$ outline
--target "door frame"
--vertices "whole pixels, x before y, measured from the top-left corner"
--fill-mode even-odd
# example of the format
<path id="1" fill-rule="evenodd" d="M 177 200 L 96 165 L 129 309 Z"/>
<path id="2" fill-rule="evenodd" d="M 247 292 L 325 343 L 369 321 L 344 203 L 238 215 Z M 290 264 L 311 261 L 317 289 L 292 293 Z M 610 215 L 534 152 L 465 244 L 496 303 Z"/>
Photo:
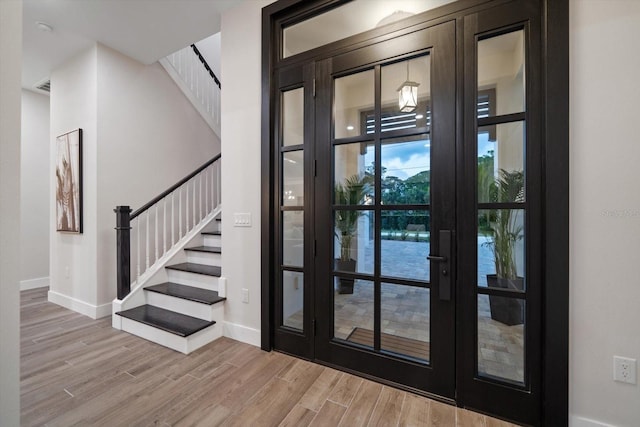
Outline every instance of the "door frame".
<path id="1" fill-rule="evenodd" d="M 569 0 L 539 0 L 539 16 L 541 23 L 541 101 L 542 175 L 541 208 L 543 216 L 543 227 L 541 235 L 541 259 L 543 277 L 541 327 L 541 417 L 542 424 L 568 425 L 569 287 L 569 39 Z M 272 137 L 274 130 L 274 100 L 277 89 L 274 85 L 274 73 L 277 68 L 314 58 L 322 59 L 323 51 L 327 57 L 368 44 L 373 37 L 378 41 L 397 36 L 405 30 L 414 31 L 421 26 L 429 26 L 452 19 L 462 20 L 464 15 L 497 5 L 510 3 L 510 0 L 460 0 L 402 21 L 284 59 L 279 59 L 282 26 L 302 20 L 345 2 L 345 0 L 280 0 L 262 9 L 262 90 L 261 123 L 262 146 L 261 155 L 262 176 L 261 195 L 261 290 L 261 348 L 267 351 L 273 350 L 275 325 L 274 319 L 275 255 L 277 236 L 273 227 L 276 209 L 274 195 L 276 142 Z M 462 120 L 464 105 L 457 97 L 458 122 Z M 458 126 L 458 141 L 464 139 L 464 128 Z M 464 57 L 459 45 L 457 62 L 462 65 Z M 459 87 L 463 87 L 462 73 L 458 73 Z M 460 33 L 456 39 L 458 44 L 464 43 Z M 462 25 L 457 25 L 457 31 L 462 31 Z"/>

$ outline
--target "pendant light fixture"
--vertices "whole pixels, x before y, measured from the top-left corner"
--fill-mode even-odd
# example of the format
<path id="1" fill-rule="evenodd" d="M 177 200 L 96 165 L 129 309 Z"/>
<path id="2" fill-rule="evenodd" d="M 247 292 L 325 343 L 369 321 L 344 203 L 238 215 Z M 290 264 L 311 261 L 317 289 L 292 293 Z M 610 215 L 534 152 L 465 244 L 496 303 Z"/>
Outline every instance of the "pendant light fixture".
<path id="1" fill-rule="evenodd" d="M 407 61 L 407 80 L 400 86 L 398 90 L 399 98 L 399 108 L 401 112 L 408 113 L 415 111 L 417 106 L 418 90 L 419 83 L 410 81 L 409 76 L 409 61 Z"/>

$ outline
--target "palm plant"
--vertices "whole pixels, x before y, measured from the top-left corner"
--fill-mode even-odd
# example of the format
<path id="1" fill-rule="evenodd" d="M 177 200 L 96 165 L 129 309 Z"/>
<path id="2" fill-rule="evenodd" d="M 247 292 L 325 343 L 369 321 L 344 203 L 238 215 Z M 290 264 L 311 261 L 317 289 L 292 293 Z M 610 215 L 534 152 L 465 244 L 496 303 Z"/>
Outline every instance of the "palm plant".
<path id="1" fill-rule="evenodd" d="M 361 175 L 355 174 L 345 179 L 343 183 L 336 183 L 334 190 L 334 203 L 337 205 L 357 205 L 361 203 L 370 190 L 370 183 L 371 177 L 367 175 Z M 337 210 L 335 220 L 336 236 L 341 246 L 340 257 L 340 261 L 349 261 L 353 239 L 356 235 L 358 218 L 363 214 L 360 210 Z"/>
<path id="2" fill-rule="evenodd" d="M 486 243 L 492 250 L 495 262 L 497 278 L 517 279 L 517 269 L 515 257 L 515 244 L 523 238 L 523 226 L 513 209 L 498 209 L 491 211 L 489 221 L 489 233 L 490 241 Z M 490 188 L 490 202 L 524 202 L 524 171 L 507 171 L 501 168 L 494 184 Z"/>

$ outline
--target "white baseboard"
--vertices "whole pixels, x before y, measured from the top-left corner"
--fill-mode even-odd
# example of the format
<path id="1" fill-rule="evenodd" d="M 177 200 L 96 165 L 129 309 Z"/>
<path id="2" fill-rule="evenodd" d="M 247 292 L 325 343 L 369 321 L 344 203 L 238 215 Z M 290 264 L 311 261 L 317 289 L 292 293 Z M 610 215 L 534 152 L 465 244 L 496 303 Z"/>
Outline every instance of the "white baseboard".
<path id="1" fill-rule="evenodd" d="M 255 346 L 260 347 L 261 345 L 261 331 L 257 329 L 250 328 L 245 326 L 228 322 L 224 322 L 224 329 L 223 336 L 242 342 Z"/>
<path id="2" fill-rule="evenodd" d="M 20 290 L 22 291 L 40 288 L 48 287 L 50 283 L 49 277 L 42 277 L 38 278 L 25 280 L 20 281 Z"/>
<path id="3" fill-rule="evenodd" d="M 54 291 L 49 290 L 48 295 L 48 301 L 59 305 L 68 309 L 90 317 L 93 319 L 98 319 L 104 317 L 110 316 L 112 311 L 112 304 L 110 303 L 97 306 L 88 303 L 62 294 Z"/>
<path id="4" fill-rule="evenodd" d="M 614 425 L 608 424 L 593 420 L 573 415 L 570 415 L 570 426 L 573 427 L 615 427 Z"/>

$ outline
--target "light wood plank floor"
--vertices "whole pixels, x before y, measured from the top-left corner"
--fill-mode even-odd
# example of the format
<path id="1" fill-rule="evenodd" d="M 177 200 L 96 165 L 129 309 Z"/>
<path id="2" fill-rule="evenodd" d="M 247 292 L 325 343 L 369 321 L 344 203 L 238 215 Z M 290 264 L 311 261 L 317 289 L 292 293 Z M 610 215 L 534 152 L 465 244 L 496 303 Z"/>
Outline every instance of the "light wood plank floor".
<path id="1" fill-rule="evenodd" d="M 23 426 L 218 426 L 410 426 L 512 426 L 507 423 L 427 399 L 332 369 L 275 352 L 267 353 L 255 347 L 226 338 L 222 338 L 187 356 L 181 354 L 112 328 L 109 318 L 95 321 L 46 301 L 46 288 L 21 293 L 21 409 Z"/>

